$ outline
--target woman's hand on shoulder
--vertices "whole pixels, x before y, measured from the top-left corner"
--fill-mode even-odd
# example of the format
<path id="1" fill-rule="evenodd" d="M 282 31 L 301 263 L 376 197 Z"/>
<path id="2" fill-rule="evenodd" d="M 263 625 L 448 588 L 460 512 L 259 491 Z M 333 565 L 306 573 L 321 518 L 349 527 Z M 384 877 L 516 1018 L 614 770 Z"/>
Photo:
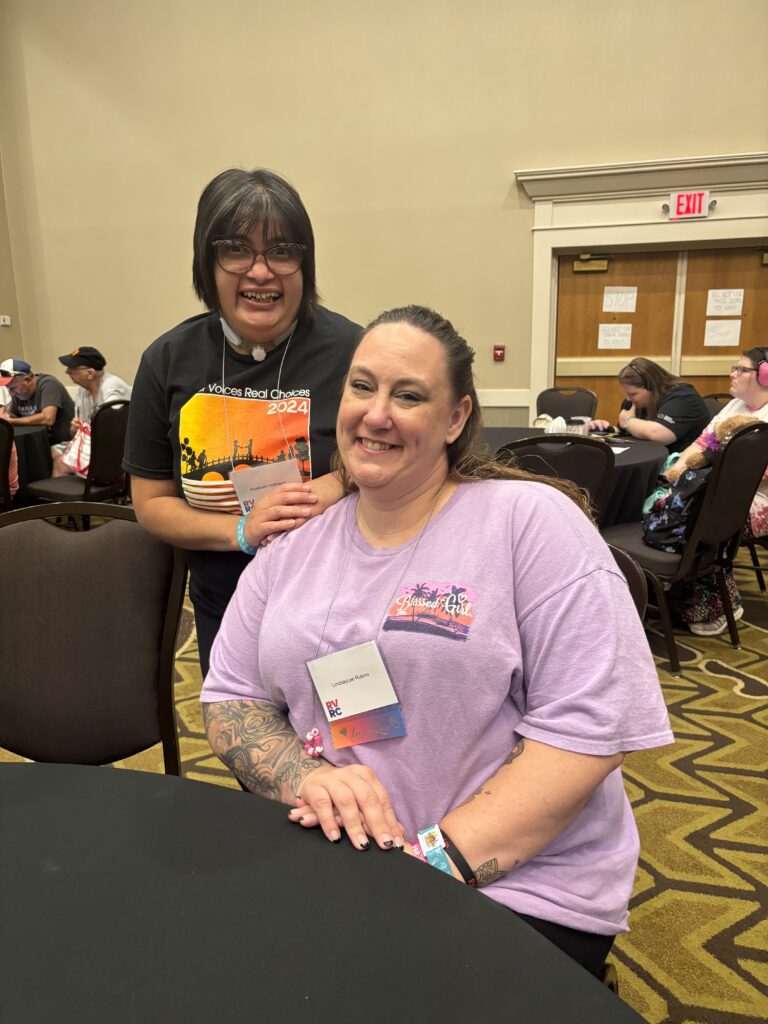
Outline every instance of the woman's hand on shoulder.
<path id="1" fill-rule="evenodd" d="M 281 485 L 269 492 L 256 503 L 248 514 L 245 526 L 245 538 L 251 545 L 258 546 L 270 538 L 296 528 L 313 515 L 318 499 L 308 484 L 291 484 Z"/>
<path id="2" fill-rule="evenodd" d="M 404 844 L 404 828 L 397 818 L 388 793 L 372 769 L 363 765 L 352 765 L 343 767 L 323 769 L 310 773 L 301 785 L 295 806 L 288 816 L 305 827 L 320 826 L 328 839 L 336 843 L 345 831 L 355 849 L 365 850 L 369 848 L 370 835 L 382 849 L 401 848 Z"/>
<path id="3" fill-rule="evenodd" d="M 268 543 L 287 530 L 294 529 L 310 519 L 320 515 L 344 496 L 343 488 L 334 473 L 329 473 L 314 480 L 310 484 L 296 485 L 284 485 L 271 494 L 275 495 L 284 488 L 295 489 L 300 486 L 310 497 L 303 500 L 310 505 L 306 514 L 296 518 L 295 522 L 280 529 L 265 532 L 259 541 L 251 540 L 248 524 L 246 528 L 246 538 L 255 546 L 259 543 L 264 544 Z M 253 513 L 259 506 L 254 506 Z"/>

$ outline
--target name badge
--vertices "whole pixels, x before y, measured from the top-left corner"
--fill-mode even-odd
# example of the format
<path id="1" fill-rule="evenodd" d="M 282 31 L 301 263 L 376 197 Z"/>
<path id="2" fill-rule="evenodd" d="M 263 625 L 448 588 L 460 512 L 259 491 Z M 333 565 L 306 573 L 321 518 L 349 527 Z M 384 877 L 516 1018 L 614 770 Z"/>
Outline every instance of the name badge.
<path id="1" fill-rule="evenodd" d="M 370 641 L 306 663 L 330 728 L 333 747 L 337 749 L 378 740 L 407 735 L 398 699 L 375 641 Z"/>
<path id="2" fill-rule="evenodd" d="M 302 477 L 297 462 L 293 458 L 269 464 L 230 471 L 229 476 L 234 488 L 243 513 L 248 513 L 257 501 L 280 485 L 288 483 L 302 484 Z"/>

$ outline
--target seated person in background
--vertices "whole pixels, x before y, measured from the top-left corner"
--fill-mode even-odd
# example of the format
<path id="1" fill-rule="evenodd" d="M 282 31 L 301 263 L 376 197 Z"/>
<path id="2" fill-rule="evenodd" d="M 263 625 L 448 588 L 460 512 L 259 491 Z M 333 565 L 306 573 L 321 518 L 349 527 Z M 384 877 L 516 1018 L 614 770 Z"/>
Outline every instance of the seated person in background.
<path id="1" fill-rule="evenodd" d="M 10 494 L 12 498 L 17 493 L 19 488 L 18 469 L 18 458 L 15 443 L 11 446 L 11 451 L 8 475 L 9 480 Z M 2 407 L 0 407 L 0 418 L 8 419 L 7 415 Z"/>
<path id="2" fill-rule="evenodd" d="M 683 451 L 668 473 L 669 479 L 676 479 L 682 474 L 691 459 L 705 449 L 714 424 L 735 416 L 750 416 L 768 423 L 768 348 L 754 348 L 744 352 L 731 370 L 729 391 L 733 397 L 712 420 L 693 443 Z M 718 635 L 726 631 L 727 625 L 714 574 L 697 578 L 696 586 L 684 585 L 676 596 L 681 617 L 693 633 L 700 635 Z M 752 503 L 747 527 L 755 537 L 768 535 L 768 476 L 764 476 Z M 726 581 L 737 619 L 743 616 L 742 602 L 732 574 L 726 571 Z"/>
<path id="3" fill-rule="evenodd" d="M 70 436 L 70 424 L 74 414 L 74 405 L 64 385 L 55 378 L 46 374 L 33 374 L 30 364 L 19 359 L 7 359 L 0 364 L 0 385 L 5 385 L 11 395 L 11 404 L 4 409 L 11 424 L 23 426 L 39 424 L 47 426 L 51 444 L 67 441 Z"/>
<path id="4" fill-rule="evenodd" d="M 618 418 L 619 429 L 635 438 L 654 441 L 667 446 L 671 452 L 679 452 L 692 443 L 711 418 L 705 403 L 694 387 L 669 373 L 653 361 L 638 357 L 620 371 L 618 380 L 626 397 L 622 403 Z M 610 430 L 612 425 L 606 420 L 593 420 L 589 425 L 590 430 Z"/>
<path id="5" fill-rule="evenodd" d="M 628 587 L 573 485 L 497 464 L 479 448 L 481 421 L 472 373 L 473 352 L 448 321 L 424 307 L 412 306 L 383 313 L 366 329 L 346 376 L 337 421 L 337 469 L 348 496 L 318 517 L 264 546 L 243 572 L 212 649 L 211 666 L 201 695 L 210 745 L 248 790 L 291 805 L 290 821 L 321 829 L 332 843 L 346 836 L 356 850 L 401 848 L 416 857 L 416 833 L 445 829 L 446 857 L 430 852 L 430 863 L 517 913 L 592 972 L 599 973 L 616 932 L 624 932 L 638 855 L 638 835 L 619 771 L 625 752 L 673 742 L 658 678 Z M 330 714 L 359 698 L 361 712 L 383 706 L 362 681 L 369 671 L 385 689 L 386 714 L 349 717 Z M 332 689 L 316 693 L 310 674 L 342 652 L 348 660 L 327 680 Z"/>
<path id="6" fill-rule="evenodd" d="M 58 358 L 66 368 L 65 373 L 79 387 L 75 400 L 75 414 L 70 426 L 70 431 L 72 438 L 83 423 L 90 423 L 94 414 L 103 404 L 113 401 L 130 399 L 132 387 L 120 378 L 105 370 L 106 361 L 103 355 L 94 347 L 82 346 Z M 76 471 L 61 460 L 68 444 L 63 442 L 52 449 L 53 465 L 52 477 L 59 477 L 72 474 Z"/>

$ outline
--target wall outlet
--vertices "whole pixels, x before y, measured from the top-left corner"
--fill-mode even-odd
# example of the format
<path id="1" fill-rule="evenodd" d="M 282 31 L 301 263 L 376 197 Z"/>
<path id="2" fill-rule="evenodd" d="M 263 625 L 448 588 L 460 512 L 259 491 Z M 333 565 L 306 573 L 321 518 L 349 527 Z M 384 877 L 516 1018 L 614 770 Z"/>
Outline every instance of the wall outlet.
<path id="1" fill-rule="evenodd" d="M 0 315 L 0 326 L 4 326 L 11 327 L 11 317 L 8 315 Z"/>

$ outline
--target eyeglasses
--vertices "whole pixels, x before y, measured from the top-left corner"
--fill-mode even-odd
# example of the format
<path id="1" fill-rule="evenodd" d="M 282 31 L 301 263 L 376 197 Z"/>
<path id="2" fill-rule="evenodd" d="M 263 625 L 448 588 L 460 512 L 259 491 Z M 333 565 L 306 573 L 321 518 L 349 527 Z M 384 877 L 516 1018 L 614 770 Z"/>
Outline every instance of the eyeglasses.
<path id="1" fill-rule="evenodd" d="M 756 368 L 752 367 L 747 367 L 740 365 L 735 365 L 730 368 L 730 373 L 735 374 L 739 376 L 749 373 L 753 372 L 757 372 Z"/>
<path id="2" fill-rule="evenodd" d="M 303 243 L 281 243 L 264 250 L 255 250 L 240 241 L 223 239 L 225 240 L 214 240 L 212 244 L 215 250 L 218 264 L 226 272 L 239 275 L 250 272 L 258 256 L 263 256 L 267 268 L 277 275 L 286 276 L 296 273 L 301 268 L 304 252 L 308 247 Z"/>

